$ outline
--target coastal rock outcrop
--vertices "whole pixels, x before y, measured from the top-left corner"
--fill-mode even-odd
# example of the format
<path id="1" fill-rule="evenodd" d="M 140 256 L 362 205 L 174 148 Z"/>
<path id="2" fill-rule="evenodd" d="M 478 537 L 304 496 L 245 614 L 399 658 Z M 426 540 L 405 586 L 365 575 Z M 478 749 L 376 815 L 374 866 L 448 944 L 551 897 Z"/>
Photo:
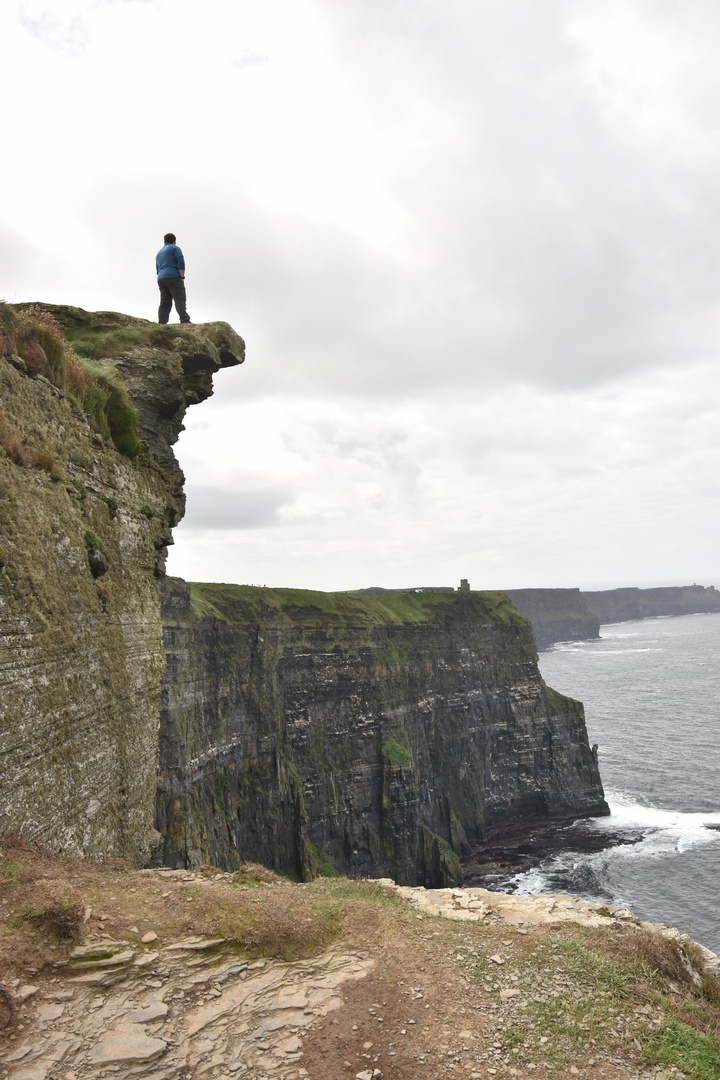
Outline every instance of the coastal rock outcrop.
<path id="1" fill-rule="evenodd" d="M 593 640 L 599 638 L 601 624 L 664 616 L 685 615 L 720 611 L 720 592 L 713 586 L 692 585 L 688 586 L 641 589 L 633 588 L 582 592 L 578 589 L 532 589 L 506 590 L 506 594 L 517 609 L 530 620 L 538 649 L 550 649 L 556 642 Z"/>
<path id="2" fill-rule="evenodd" d="M 595 614 L 601 624 L 666 616 L 676 616 L 720 611 L 720 592 L 713 586 L 694 585 L 690 586 L 647 588 L 624 588 L 600 591 L 590 591 L 583 594 L 591 611 Z"/>
<path id="3" fill-rule="evenodd" d="M 3 305 L 0 339 L 0 735 L 0 828 L 70 854 L 120 856 L 142 863 L 150 849 L 156 773 L 160 686 L 165 664 L 157 581 L 162 575 L 172 527 L 184 513 L 183 476 L 172 452 L 187 407 L 211 394 L 212 373 L 243 360 L 243 342 L 225 323 L 167 328 L 114 313 L 96 313 L 49 305 Z M 104 436 L 93 423 L 86 381 L 96 377 L 120 396 L 123 384 L 112 372 L 120 373 L 138 415 L 131 453 L 121 453 L 107 430 Z M 58 335 L 35 347 L 45 331 L 58 325 L 92 357 L 83 370 Z M 65 363 L 74 375 L 73 394 L 62 385 Z M 96 401 L 105 401 L 96 382 Z M 57 346 L 54 369 L 50 344 Z"/>
<path id="4" fill-rule="evenodd" d="M 435 886 L 461 881 L 460 859 L 491 825 L 523 818 L 567 818 L 608 813 L 596 762 L 588 744 L 582 705 L 547 689 L 538 672 L 536 650 L 529 624 L 499 593 L 336 594 L 217 585 L 191 585 L 169 578 L 162 584 L 167 670 L 163 692 L 157 825 L 164 838 L 161 859 L 166 866 L 233 865 L 252 859 L 301 877 L 318 868 L 353 875 L 387 875 L 402 883 Z"/>
<path id="5" fill-rule="evenodd" d="M 530 620 L 538 649 L 543 650 L 560 641 L 590 640 L 599 638 L 600 620 L 590 608 L 584 594 L 577 588 L 562 589 L 533 589 L 507 590 L 506 594 L 518 611 Z"/>

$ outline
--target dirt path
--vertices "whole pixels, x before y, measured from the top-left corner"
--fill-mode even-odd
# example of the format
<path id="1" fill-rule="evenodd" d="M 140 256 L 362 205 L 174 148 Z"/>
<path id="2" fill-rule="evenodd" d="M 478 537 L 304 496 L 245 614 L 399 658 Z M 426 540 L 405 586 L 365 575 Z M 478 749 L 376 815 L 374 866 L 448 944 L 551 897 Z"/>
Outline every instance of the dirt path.
<path id="1" fill-rule="evenodd" d="M 399 890 L 374 883 L 322 882 L 297 887 L 274 878 L 250 888 L 222 873 L 115 872 L 74 867 L 73 884 L 93 900 L 84 910 L 83 945 L 61 946 L 43 926 L 17 930 L 18 901 L 42 893 L 50 873 L 55 896 L 61 868 L 56 864 L 28 882 L 3 890 L 4 964 L 0 980 L 0 1080 L 98 1080 L 102 1077 L 207 1080 L 437 1080 L 448 1075 L 476 1080 L 586 1077 L 590 1080 L 672 1077 L 681 1080 L 684 1073 L 642 1063 L 656 1033 L 682 1017 L 708 1033 L 720 1014 L 697 989 L 699 953 L 692 953 L 687 968 L 676 945 L 656 933 L 569 898 L 539 898 L 535 905 L 470 890 Z M 297 959 L 252 958 L 252 952 L 298 950 L 312 953 Z"/>

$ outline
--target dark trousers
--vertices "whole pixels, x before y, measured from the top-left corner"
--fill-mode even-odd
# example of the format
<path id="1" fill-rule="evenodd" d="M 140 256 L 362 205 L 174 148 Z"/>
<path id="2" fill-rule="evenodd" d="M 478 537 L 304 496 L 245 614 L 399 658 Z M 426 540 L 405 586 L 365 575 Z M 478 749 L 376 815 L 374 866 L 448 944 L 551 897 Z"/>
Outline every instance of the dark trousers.
<path id="1" fill-rule="evenodd" d="M 179 277 L 157 279 L 160 292 L 160 303 L 158 313 L 158 323 L 167 325 L 173 302 L 181 323 L 191 322 L 186 309 L 186 293 L 184 281 Z"/>

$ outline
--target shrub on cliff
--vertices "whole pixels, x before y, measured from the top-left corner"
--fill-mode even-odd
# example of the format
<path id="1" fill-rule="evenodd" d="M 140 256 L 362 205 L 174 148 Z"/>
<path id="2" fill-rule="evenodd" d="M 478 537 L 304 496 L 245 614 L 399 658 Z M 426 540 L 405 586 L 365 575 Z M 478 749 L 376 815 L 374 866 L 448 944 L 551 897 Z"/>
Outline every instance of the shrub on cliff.
<path id="1" fill-rule="evenodd" d="M 0 355 L 4 356 L 13 354 L 16 350 L 17 340 L 17 317 L 9 305 L 4 301 L 0 301 Z"/>
<path id="2" fill-rule="evenodd" d="M 91 359 L 94 345 L 80 340 L 72 346 L 66 341 L 64 333 L 54 316 L 36 305 L 16 310 L 0 301 L 0 350 L 3 355 L 17 355 L 24 360 L 28 374 L 33 377 L 42 375 L 64 392 L 76 406 L 86 414 L 92 427 L 107 440 L 111 439 L 117 450 L 132 459 L 139 453 L 141 444 L 136 432 L 137 416 L 121 377 L 116 370 Z M 11 452 L 4 446 L 10 457 L 19 464 L 29 464 L 19 459 L 23 456 L 14 446 Z"/>
<path id="3" fill-rule="evenodd" d="M 58 388 L 64 389 L 67 346 L 62 330 L 53 315 L 34 305 L 15 313 L 15 335 L 17 355 L 25 361 L 29 374 L 33 375 L 42 374 Z"/>
<path id="4" fill-rule="evenodd" d="M 82 399 L 82 408 L 90 419 L 92 426 L 105 437 L 110 437 L 118 450 L 131 458 L 135 458 L 139 452 L 141 445 L 136 433 L 137 414 L 133 407 L 122 379 L 118 372 L 95 361 L 80 358 L 79 363 L 85 377 L 85 387 Z"/>
<path id="5" fill-rule="evenodd" d="M 98 578 L 104 574 L 109 570 L 110 562 L 110 557 L 106 547 L 101 539 L 91 529 L 85 531 L 84 541 L 88 549 L 88 558 L 91 571 L 94 578 Z"/>

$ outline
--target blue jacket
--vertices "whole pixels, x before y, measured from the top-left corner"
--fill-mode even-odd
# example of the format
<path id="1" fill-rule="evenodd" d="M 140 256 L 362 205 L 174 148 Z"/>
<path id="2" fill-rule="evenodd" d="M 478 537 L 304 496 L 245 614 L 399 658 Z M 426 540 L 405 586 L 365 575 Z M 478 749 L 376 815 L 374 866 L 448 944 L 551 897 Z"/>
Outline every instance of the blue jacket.
<path id="1" fill-rule="evenodd" d="M 180 277 L 180 270 L 185 271 L 185 263 L 182 251 L 177 245 L 168 243 L 157 253 L 156 260 L 156 267 L 158 280 L 166 278 L 176 277 Z"/>

